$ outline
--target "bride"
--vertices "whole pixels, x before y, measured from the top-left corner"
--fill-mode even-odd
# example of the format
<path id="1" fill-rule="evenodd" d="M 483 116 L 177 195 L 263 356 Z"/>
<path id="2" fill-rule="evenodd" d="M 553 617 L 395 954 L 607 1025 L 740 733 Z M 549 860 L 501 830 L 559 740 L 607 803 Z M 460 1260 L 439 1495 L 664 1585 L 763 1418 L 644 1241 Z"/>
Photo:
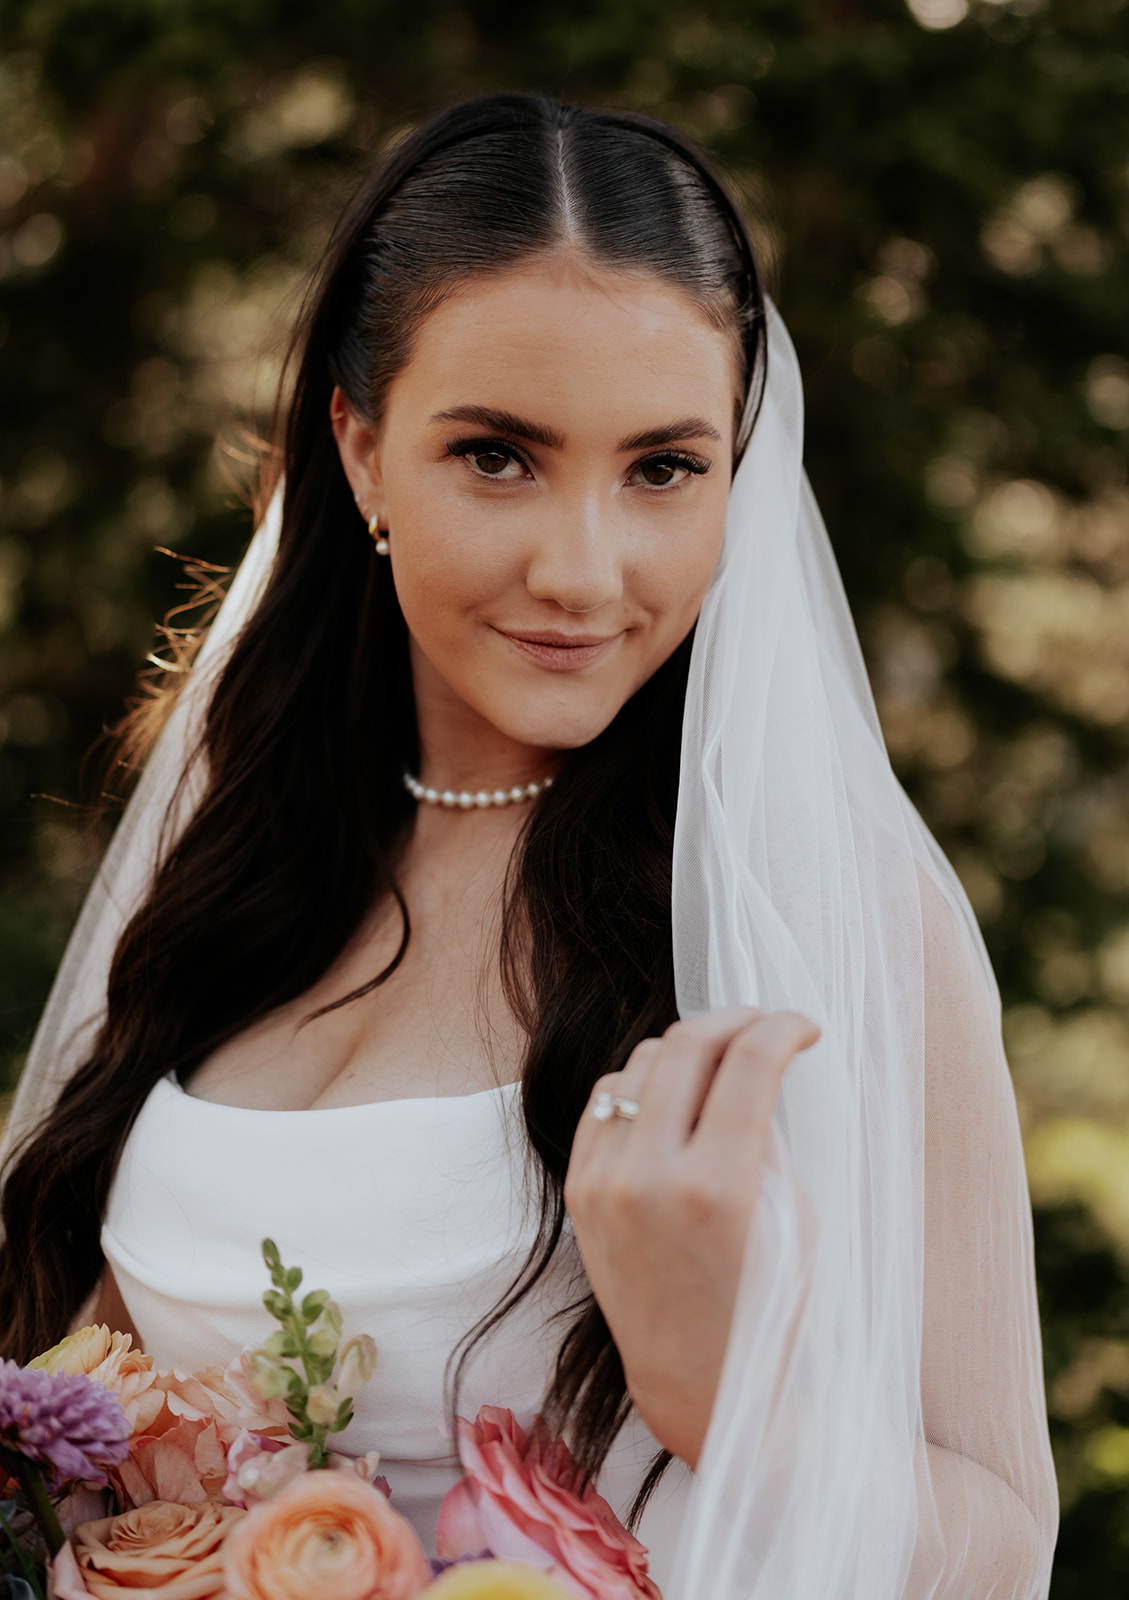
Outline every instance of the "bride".
<path id="1" fill-rule="evenodd" d="M 1011 1600 L 1046 1595 L 1055 1520 L 1022 1158 L 990 973 L 961 888 L 890 773 L 833 559 L 803 472 L 799 373 L 739 213 L 700 150 L 664 124 L 506 93 L 455 107 L 412 132 L 365 183 L 336 229 L 296 330 L 270 510 L 163 730 L 73 937 L 10 1118 L 0 1290 L 4 1353 L 26 1360 L 90 1315 L 130 1331 L 162 1366 L 222 1361 L 267 1331 L 258 1243 L 269 1233 L 379 1346 L 380 1364 L 342 1448 L 380 1448 L 396 1504 L 427 1538 L 457 1467 L 436 1418 L 489 1403 L 545 1413 L 645 1544 L 668 1600 Z"/>

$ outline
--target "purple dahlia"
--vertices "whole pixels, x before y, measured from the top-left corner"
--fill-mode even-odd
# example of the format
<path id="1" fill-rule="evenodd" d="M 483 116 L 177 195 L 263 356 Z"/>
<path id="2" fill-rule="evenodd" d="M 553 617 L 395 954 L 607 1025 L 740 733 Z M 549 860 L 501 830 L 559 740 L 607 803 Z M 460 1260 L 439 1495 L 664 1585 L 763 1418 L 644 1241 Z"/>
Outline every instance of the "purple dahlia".
<path id="1" fill-rule="evenodd" d="M 130 1427 L 117 1396 L 107 1386 L 84 1375 L 69 1375 L 22 1367 L 14 1361 L 4 1360 L 0 1362 L 0 1451 L 45 1466 L 52 1493 L 70 1479 L 106 1482 L 105 1468 L 119 1464 L 128 1454 Z"/>

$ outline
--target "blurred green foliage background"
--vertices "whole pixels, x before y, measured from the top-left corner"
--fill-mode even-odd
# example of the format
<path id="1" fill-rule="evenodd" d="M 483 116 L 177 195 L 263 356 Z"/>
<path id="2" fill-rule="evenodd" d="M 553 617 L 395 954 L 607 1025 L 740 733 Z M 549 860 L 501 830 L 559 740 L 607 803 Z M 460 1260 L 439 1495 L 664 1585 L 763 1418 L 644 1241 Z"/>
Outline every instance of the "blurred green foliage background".
<path id="1" fill-rule="evenodd" d="M 0 1054 L 12 1082 L 94 860 L 99 766 L 83 759 L 124 703 L 183 573 L 159 546 L 230 566 L 251 531 L 238 491 L 240 428 L 264 424 L 289 307 L 343 197 L 373 154 L 426 111 L 475 91 L 512 86 L 642 108 L 679 122 L 717 152 L 748 198 L 806 374 L 809 469 L 839 552 L 897 769 L 964 877 L 996 961 L 1035 1197 L 1050 1404 L 1064 1508 L 1055 1600 L 1124 1596 L 1129 1575 L 1129 485 L 1129 8 L 1118 0 L 524 0 L 85 0 L 5 0 L 0 16 Z"/>

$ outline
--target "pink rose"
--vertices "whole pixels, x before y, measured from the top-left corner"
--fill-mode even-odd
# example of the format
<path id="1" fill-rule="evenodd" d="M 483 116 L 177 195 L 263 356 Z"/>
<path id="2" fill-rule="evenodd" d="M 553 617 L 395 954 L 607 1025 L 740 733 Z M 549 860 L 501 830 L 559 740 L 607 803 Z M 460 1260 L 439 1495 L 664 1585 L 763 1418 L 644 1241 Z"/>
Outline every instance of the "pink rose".
<path id="1" fill-rule="evenodd" d="M 563 1441 L 553 1441 L 539 1417 L 528 1435 L 517 1424 L 510 1411 L 484 1405 L 474 1425 L 457 1418 L 458 1439 L 465 1477 L 443 1499 L 438 1519 L 437 1540 L 438 1556 L 449 1560 L 487 1548 L 498 1558 L 531 1563 L 583 1600 L 659 1600 L 660 1592 L 647 1573 L 647 1551 L 619 1522 L 610 1507 L 583 1478 Z"/>
<path id="2" fill-rule="evenodd" d="M 224 1547 L 229 1600 L 385 1600 L 414 1600 L 430 1581 L 430 1569 L 416 1534 L 406 1520 L 392 1509 L 384 1495 L 352 1472 L 322 1469 L 304 1474 L 273 1499 L 251 1507 Z"/>

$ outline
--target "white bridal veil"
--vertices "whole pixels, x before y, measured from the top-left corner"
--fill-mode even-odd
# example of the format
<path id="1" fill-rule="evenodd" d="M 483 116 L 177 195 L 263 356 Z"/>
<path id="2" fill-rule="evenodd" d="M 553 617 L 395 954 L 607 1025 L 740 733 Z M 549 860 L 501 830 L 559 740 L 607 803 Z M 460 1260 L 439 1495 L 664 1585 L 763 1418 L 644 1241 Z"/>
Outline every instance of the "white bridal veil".
<path id="1" fill-rule="evenodd" d="M 725 549 L 698 623 L 687 698 L 674 867 L 673 932 L 680 1008 L 684 1015 L 742 1002 L 805 1011 L 823 1027 L 821 1042 L 788 1070 L 723 1377 L 666 1600 L 1041 1600 L 1048 1586 L 1057 1502 L 1046 1425 L 1028 1204 L 1015 1106 L 999 1037 L 999 998 L 961 886 L 892 775 L 831 548 L 802 468 L 802 400 L 797 362 L 782 321 L 770 307 L 767 387 L 760 417 L 731 493 Z M 177 786 L 219 666 L 261 593 L 277 548 L 277 505 L 257 535 L 124 817 L 76 928 L 26 1067 L 9 1123 L 9 1144 L 48 1107 L 88 1046 L 102 1010 L 111 951 L 171 832 L 191 806 L 194 785 Z"/>

